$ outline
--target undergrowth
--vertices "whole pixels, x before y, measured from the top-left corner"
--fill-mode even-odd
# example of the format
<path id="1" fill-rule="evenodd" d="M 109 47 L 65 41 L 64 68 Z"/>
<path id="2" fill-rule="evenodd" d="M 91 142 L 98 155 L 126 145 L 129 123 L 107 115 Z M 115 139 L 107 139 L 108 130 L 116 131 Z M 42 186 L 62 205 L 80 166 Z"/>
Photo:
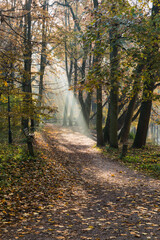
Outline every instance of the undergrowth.
<path id="1" fill-rule="evenodd" d="M 35 157 L 30 157 L 27 153 L 26 148 L 26 144 L 15 144 L 11 145 L 5 144 L 0 143 L 0 204 L 0 223 L 6 223 L 10 221 L 13 222 L 17 219 L 21 219 L 30 215 L 30 216 L 42 208 L 48 203 L 49 199 L 52 199 L 57 196 L 58 192 L 59 181 L 60 175 L 58 167 L 54 165 L 45 153 L 39 148 L 35 147 Z"/>
<path id="2" fill-rule="evenodd" d="M 119 149 L 113 149 L 107 146 L 103 149 L 103 153 L 105 154 L 109 154 L 109 156 L 113 159 L 117 159 L 122 161 L 127 165 L 137 170 L 142 171 L 158 179 L 160 179 L 160 146 L 152 145 L 148 144 L 147 146 L 141 149 L 135 149 L 130 147 L 127 152 L 126 156 L 124 158 L 120 159 L 122 148 L 121 146 Z"/>
<path id="3" fill-rule="evenodd" d="M 15 145 L 17 144 L 12 145 L 4 144 L 0 144 L 0 187 L 3 188 L 12 185 L 21 178 L 22 171 L 23 167 L 22 168 L 23 163 L 28 161 L 29 160 L 29 156 L 25 153 L 25 150 L 23 145 Z"/>

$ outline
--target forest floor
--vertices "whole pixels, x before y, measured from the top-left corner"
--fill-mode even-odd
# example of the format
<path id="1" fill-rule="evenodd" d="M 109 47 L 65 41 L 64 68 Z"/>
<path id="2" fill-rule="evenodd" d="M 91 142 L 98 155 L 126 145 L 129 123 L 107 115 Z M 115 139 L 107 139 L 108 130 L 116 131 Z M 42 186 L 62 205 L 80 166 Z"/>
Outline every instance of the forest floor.
<path id="1" fill-rule="evenodd" d="M 41 153 L 41 158 L 45 164 L 39 160 L 28 166 L 28 171 L 23 172 L 26 182 L 21 183 L 19 188 L 15 187 L 14 192 L 7 193 L 4 201 L 7 206 L 13 205 L 10 209 L 10 214 L 5 210 L 2 218 L 0 239 L 5 240 L 23 239 L 24 240 L 47 240 L 66 239 L 79 240 L 84 239 L 103 240 L 116 239 L 120 240 L 149 239 L 160 239 L 160 181 L 144 175 L 127 167 L 121 162 L 110 159 L 107 155 L 103 155 L 95 146 L 95 141 L 79 132 L 69 128 L 61 128 L 48 124 L 43 131 L 36 134 L 36 144 Z M 30 172 L 37 163 L 38 167 Z M 14 194 L 14 204 L 12 204 L 13 199 Z"/>

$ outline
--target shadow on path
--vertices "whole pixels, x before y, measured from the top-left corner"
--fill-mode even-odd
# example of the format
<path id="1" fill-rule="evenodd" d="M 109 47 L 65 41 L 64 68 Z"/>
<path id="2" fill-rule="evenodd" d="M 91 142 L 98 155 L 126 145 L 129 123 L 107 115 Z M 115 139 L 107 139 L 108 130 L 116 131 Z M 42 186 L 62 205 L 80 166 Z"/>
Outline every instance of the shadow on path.
<path id="1" fill-rule="evenodd" d="M 95 141 L 78 132 L 74 132 L 68 128 L 57 128 L 50 124 L 45 129 L 42 135 L 44 141 L 48 146 L 49 153 L 59 161 L 61 165 L 65 167 L 70 174 L 70 179 L 64 183 L 64 188 L 61 189 L 62 193 L 62 197 L 58 199 L 54 204 L 51 203 L 44 211 L 32 220 L 32 223 L 26 221 L 25 226 L 35 225 L 37 233 L 29 233 L 24 236 L 23 235 L 18 239 L 29 240 L 69 239 L 76 240 L 87 239 L 100 240 L 119 239 L 117 240 L 152 239 L 160 239 L 160 230 L 159 226 L 160 222 L 159 205 L 160 201 L 159 194 L 159 189 L 160 181 L 150 178 L 129 169 L 120 163 L 113 161 L 103 156 L 94 147 Z M 70 191 L 67 191 L 67 185 L 71 186 Z"/>

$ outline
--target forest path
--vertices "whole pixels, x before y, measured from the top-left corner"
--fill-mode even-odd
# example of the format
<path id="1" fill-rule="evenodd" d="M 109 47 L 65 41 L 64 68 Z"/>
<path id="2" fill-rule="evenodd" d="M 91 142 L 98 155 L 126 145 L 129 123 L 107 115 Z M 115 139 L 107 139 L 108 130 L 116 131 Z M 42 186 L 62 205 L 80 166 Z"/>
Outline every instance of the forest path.
<path id="1" fill-rule="evenodd" d="M 67 128 L 61 128 L 48 124 L 43 132 L 39 137 L 43 143 L 43 147 L 47 146 L 48 152 L 51 158 L 55 157 L 60 164 L 67 169 L 69 177 L 62 179 L 63 184 L 61 187 L 58 199 L 43 210 L 40 217 L 36 216 L 31 221 L 25 222 L 25 226 L 32 228 L 34 225 L 38 229 L 37 232 L 33 232 L 10 239 L 38 240 L 65 239 L 79 240 L 84 239 L 103 240 L 116 239 L 120 240 L 149 239 L 160 239 L 160 216 L 159 207 L 160 199 L 159 197 L 160 181 L 148 177 L 129 169 L 121 163 L 112 160 L 101 154 L 95 146 L 95 141 L 88 137 L 80 133 Z"/>

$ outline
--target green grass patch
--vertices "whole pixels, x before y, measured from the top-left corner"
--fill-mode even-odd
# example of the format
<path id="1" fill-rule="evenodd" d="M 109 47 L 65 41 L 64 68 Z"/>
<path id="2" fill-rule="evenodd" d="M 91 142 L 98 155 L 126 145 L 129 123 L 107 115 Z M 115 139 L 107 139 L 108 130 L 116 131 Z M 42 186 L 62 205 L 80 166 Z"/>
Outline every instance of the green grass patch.
<path id="1" fill-rule="evenodd" d="M 143 172 L 150 175 L 155 178 L 160 179 L 160 146 L 159 146 L 148 144 L 147 146 L 141 149 L 138 149 L 130 148 L 130 146 L 126 155 L 122 160 L 120 159 L 122 148 L 122 146 L 121 145 L 119 149 L 113 149 L 107 146 L 104 149 L 103 147 L 103 152 L 106 156 L 106 153 L 113 159 L 119 160 L 124 162 L 127 165 L 135 169 Z"/>

